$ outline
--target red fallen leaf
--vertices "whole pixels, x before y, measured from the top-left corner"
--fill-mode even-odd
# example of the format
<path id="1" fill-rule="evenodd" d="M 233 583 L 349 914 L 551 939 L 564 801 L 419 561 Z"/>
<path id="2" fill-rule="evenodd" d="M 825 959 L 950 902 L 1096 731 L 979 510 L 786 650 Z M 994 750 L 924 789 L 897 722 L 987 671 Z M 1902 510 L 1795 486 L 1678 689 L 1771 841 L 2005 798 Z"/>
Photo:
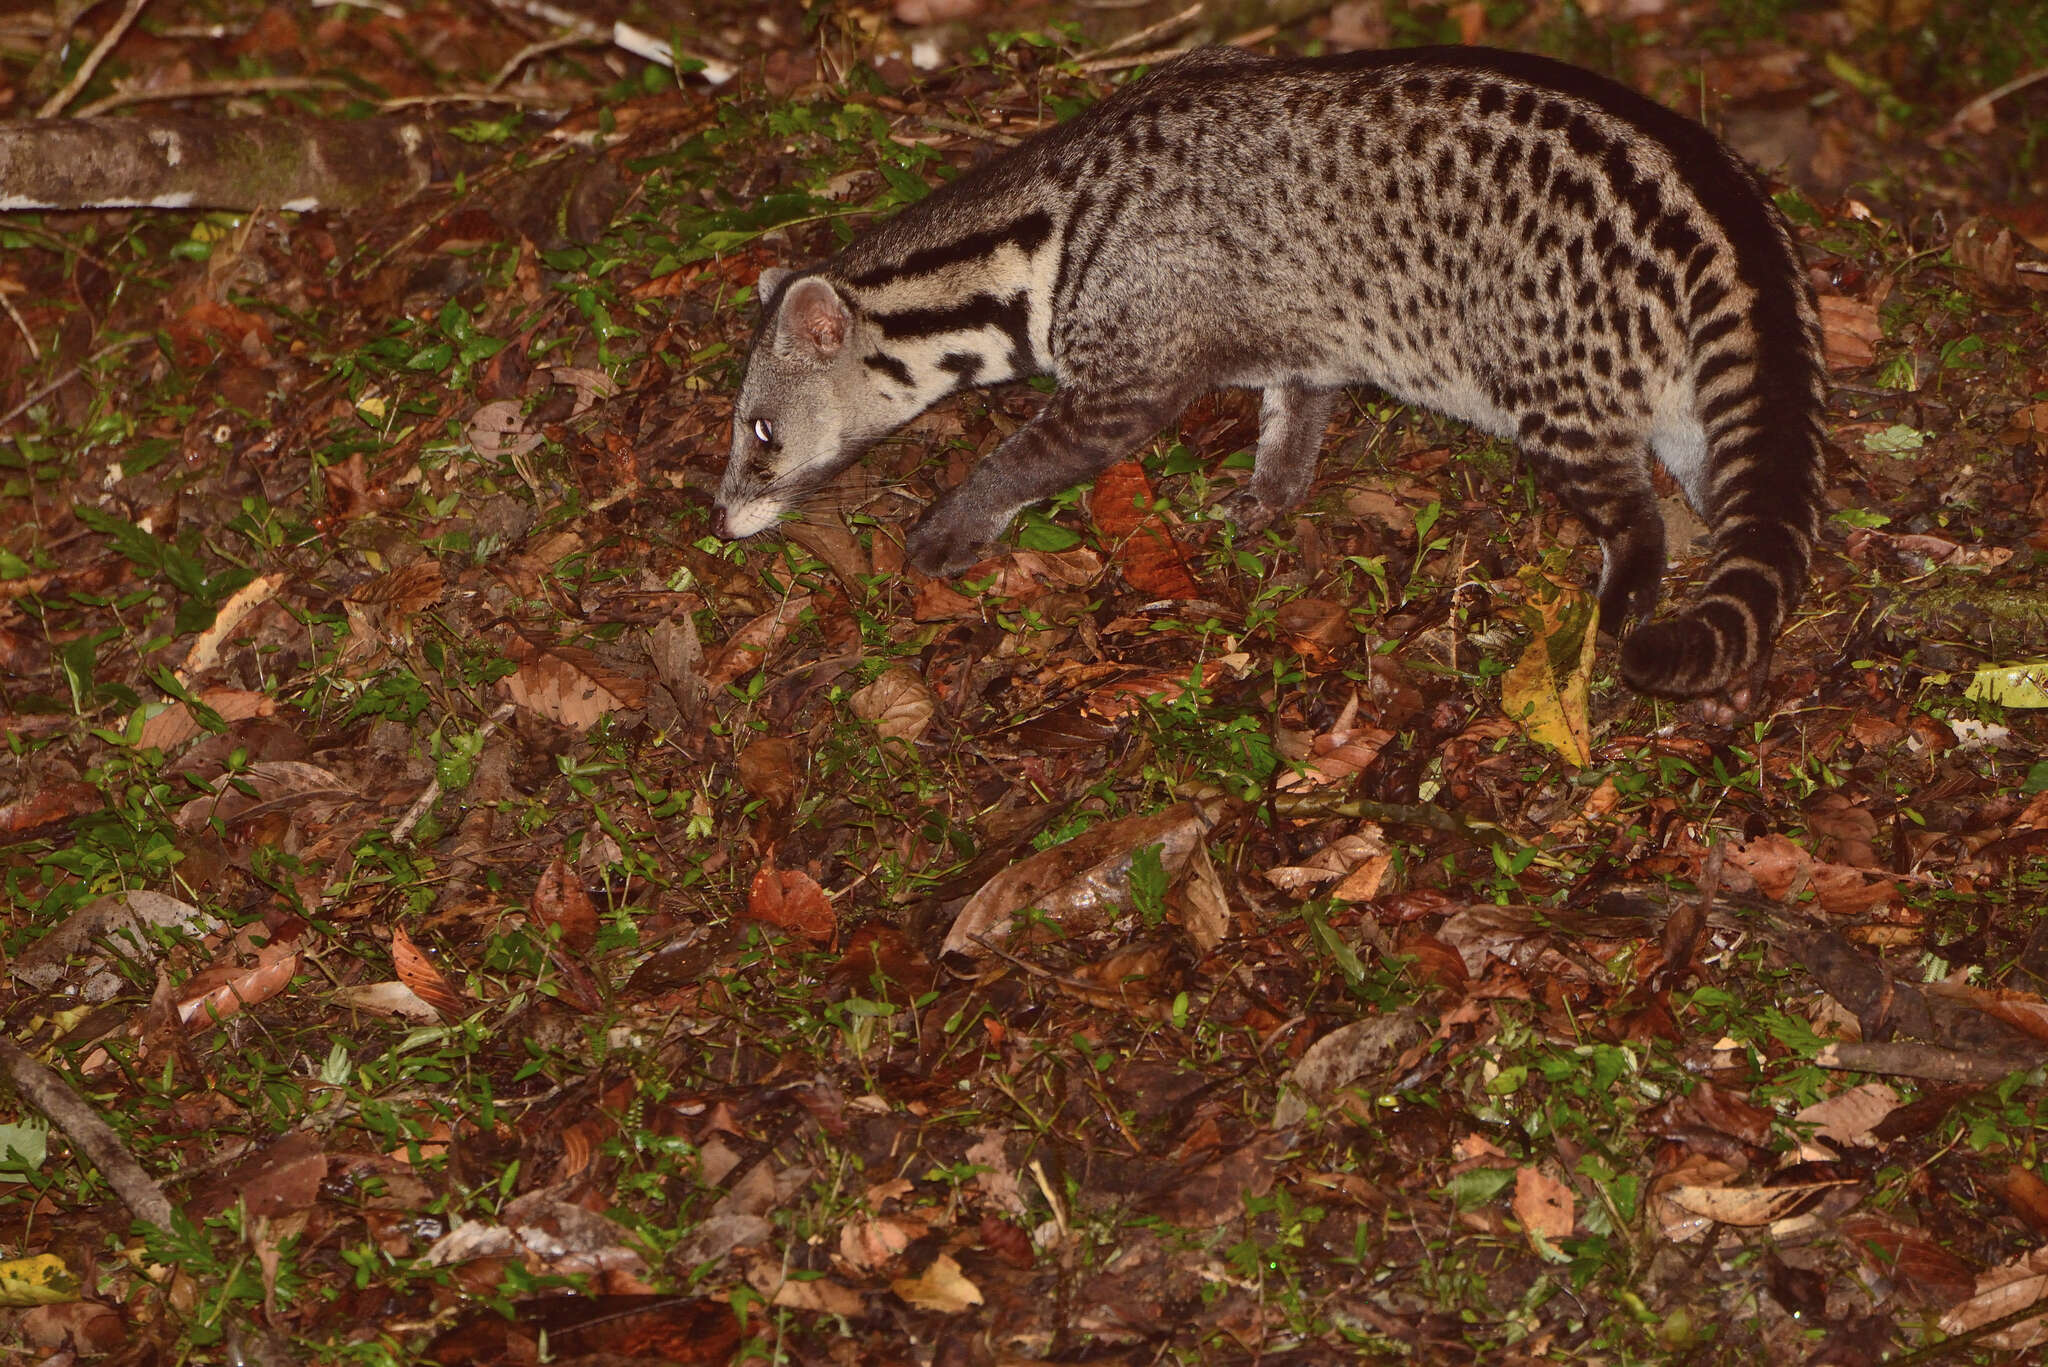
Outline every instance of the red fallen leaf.
<path id="1" fill-rule="evenodd" d="M 552 944 L 548 946 L 548 959 L 556 972 L 551 987 L 555 999 L 570 1009 L 586 1014 L 595 1012 L 603 1006 L 604 994 L 594 974 L 562 945 Z"/>
<path id="2" fill-rule="evenodd" d="M 2048 1184 L 2034 1173 L 2024 1168 L 2012 1166 L 2000 1177 L 1993 1179 L 1992 1184 L 2011 1208 L 2039 1232 L 2048 1233 Z"/>
<path id="3" fill-rule="evenodd" d="M 1400 955 L 1416 959 L 1414 970 L 1423 982 L 1456 990 L 1464 989 L 1469 980 L 1469 974 L 1463 958 L 1450 944 L 1411 925 L 1398 937 L 1397 948 Z"/>
<path id="4" fill-rule="evenodd" d="M 748 913 L 753 918 L 797 933 L 817 943 L 829 942 L 836 929 L 836 916 L 823 888 L 800 870 L 781 870 L 765 865 L 757 872 L 750 887 Z"/>
<path id="5" fill-rule="evenodd" d="M 1010 1267 L 1020 1270 L 1030 1269 L 1035 1263 L 1035 1250 L 1028 1233 L 1009 1220 L 999 1216 L 985 1213 L 980 1221 L 979 1238 L 982 1246 Z"/>
<path id="6" fill-rule="evenodd" d="M 259 346 L 268 347 L 273 338 L 269 323 L 261 317 L 215 299 L 201 298 L 166 324 L 166 331 L 175 346 L 181 367 L 196 369 L 211 361 L 217 341 L 224 344 L 220 350 L 241 353 L 252 338 Z"/>
<path id="7" fill-rule="evenodd" d="M 1151 511 L 1155 496 L 1142 466 L 1134 460 L 1127 460 L 1102 473 L 1094 483 L 1089 502 L 1090 514 L 1106 541 L 1121 543 L 1117 556 L 1124 577 L 1134 588 L 1157 599 L 1187 599 L 1199 596 L 1197 584 L 1187 565 L 1184 553 L 1164 521 Z"/>
<path id="8" fill-rule="evenodd" d="M 190 977 L 178 990 L 175 1006 L 180 1020 L 197 1030 L 276 995 L 292 981 L 302 963 L 298 943 L 307 926 L 294 917 L 273 933 L 259 923 L 241 929 L 223 950 L 218 961 Z M 259 938 L 266 940 L 260 947 L 255 943 Z"/>
<path id="9" fill-rule="evenodd" d="M 447 1020 L 453 1020 L 467 1014 L 470 1007 L 468 1000 L 432 963 L 402 928 L 394 928 L 391 951 L 396 978 Z"/>
<path id="10" fill-rule="evenodd" d="M 529 903 L 529 911 L 539 925 L 560 927 L 560 944 L 568 949 L 580 953 L 588 950 L 595 941 L 598 930 L 597 908 L 559 855 L 543 874 Z"/>
<path id="11" fill-rule="evenodd" d="M 863 997 L 879 995 L 899 1005 L 907 1005 L 932 987 L 936 972 L 930 960 L 896 927 L 870 922 L 855 929 L 848 937 L 844 953 L 828 974 L 832 981 Z"/>
<path id="12" fill-rule="evenodd" d="M 1852 1249 L 1884 1276 L 1890 1277 L 1901 1294 L 1914 1304 L 1947 1308 L 1973 1295 L 1977 1281 L 1969 1264 L 1922 1232 L 1873 1216 L 1858 1215 L 1844 1220 L 1839 1229 L 1843 1238 Z"/>
<path id="13" fill-rule="evenodd" d="M 0 805 L 0 833 L 17 834 L 88 812 L 100 810 L 106 802 L 94 787 L 81 782 L 57 782 L 38 789 L 20 801 Z"/>

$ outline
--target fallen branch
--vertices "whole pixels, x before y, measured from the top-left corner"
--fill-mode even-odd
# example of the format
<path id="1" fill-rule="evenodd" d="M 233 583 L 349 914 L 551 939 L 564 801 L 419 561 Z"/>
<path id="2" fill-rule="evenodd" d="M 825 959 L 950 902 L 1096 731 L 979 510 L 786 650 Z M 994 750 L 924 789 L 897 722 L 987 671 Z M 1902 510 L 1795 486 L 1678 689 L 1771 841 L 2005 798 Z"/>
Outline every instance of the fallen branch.
<path id="1" fill-rule="evenodd" d="M 50 209 L 71 210 L 115 207 L 341 209 L 384 203 L 425 187 L 452 152 L 433 125 L 410 119 L 376 118 L 349 122 L 275 118 L 222 120 L 188 115 L 149 119 L 70 119 L 0 126 L 0 210 Z"/>
<path id="2" fill-rule="evenodd" d="M 62 1131 L 84 1158 L 95 1167 L 137 1220 L 169 1230 L 175 1210 L 170 1200 L 125 1147 L 112 1129 L 85 1103 L 57 1073 L 28 1054 L 10 1039 L 0 1039 L 0 1069 L 24 1099 Z"/>

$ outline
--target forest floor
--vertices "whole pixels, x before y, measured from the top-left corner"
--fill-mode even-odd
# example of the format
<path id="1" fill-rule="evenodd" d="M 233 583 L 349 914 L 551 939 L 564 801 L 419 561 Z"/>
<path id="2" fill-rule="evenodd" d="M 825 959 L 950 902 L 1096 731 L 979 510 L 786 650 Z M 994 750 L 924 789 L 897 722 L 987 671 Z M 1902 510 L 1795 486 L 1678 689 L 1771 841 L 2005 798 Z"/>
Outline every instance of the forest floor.
<path id="1" fill-rule="evenodd" d="M 1578 60 L 1709 121 L 1774 177 L 1822 297 L 1829 353 L 1828 526 L 1808 596 L 1748 708 L 1655 702 L 1620 685 L 1610 639 L 1582 651 L 1597 550 L 1497 441 L 1363 392 L 1342 407 L 1307 509 L 1274 535 L 1235 538 L 1210 512 L 1247 470 L 1253 399 L 1213 395 L 1128 465 L 1038 511 L 962 581 L 908 571 L 900 540 L 916 510 L 1043 402 L 1030 384 L 960 396 L 917 421 L 781 534 L 732 546 L 709 535 L 760 270 L 806 262 L 980 157 L 1097 100 L 1180 29 L 1111 47 L 1100 10 L 1046 4 L 1007 13 L 1008 30 L 910 30 L 882 10 L 731 3 L 699 7 L 673 39 L 687 78 L 597 40 L 565 45 L 512 2 L 291 7 L 159 0 L 73 94 L 248 116 L 430 107 L 460 124 L 479 162 L 407 201 L 343 214 L 136 210 L 0 215 L 0 1002 L 0 1347 L 9 1361 L 152 1363 L 2035 1362 L 2048 1333 L 2048 590 L 2048 79 L 2048 9 L 2027 1 L 1345 4 L 1258 39 L 1267 48 L 1475 40 Z M 0 20 L 0 106 L 25 118 L 120 16 L 102 4 L 49 69 L 49 23 Z"/>

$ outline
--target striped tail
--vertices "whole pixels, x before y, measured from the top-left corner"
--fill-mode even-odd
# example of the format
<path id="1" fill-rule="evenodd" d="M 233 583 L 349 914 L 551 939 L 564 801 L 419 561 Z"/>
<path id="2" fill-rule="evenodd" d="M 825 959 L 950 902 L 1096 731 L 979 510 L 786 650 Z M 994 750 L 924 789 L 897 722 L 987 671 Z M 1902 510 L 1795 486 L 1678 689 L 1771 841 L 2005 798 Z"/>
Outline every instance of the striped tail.
<path id="1" fill-rule="evenodd" d="M 1802 596 L 1825 509 L 1822 482 L 1824 383 L 1817 313 L 1787 240 L 1788 270 L 1757 293 L 1743 328 L 1705 319 L 1696 329 L 1695 362 L 1698 414 L 1707 442 L 1705 519 L 1714 532 L 1710 558 L 1698 593 L 1672 613 L 1636 628 L 1621 644 L 1621 670 L 1629 685 L 1644 693 L 1681 698 L 1717 693 L 1767 666 L 1776 637 Z M 1748 346 L 1716 348 L 1715 341 L 1730 333 L 1750 339 Z"/>

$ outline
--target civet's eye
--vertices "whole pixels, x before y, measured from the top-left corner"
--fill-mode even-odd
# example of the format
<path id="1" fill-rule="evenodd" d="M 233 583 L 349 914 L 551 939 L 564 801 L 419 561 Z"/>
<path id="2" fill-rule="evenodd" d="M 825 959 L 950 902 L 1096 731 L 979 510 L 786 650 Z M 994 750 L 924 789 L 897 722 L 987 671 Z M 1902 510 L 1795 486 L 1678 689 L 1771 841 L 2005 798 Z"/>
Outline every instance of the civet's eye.
<path id="1" fill-rule="evenodd" d="M 774 424 L 766 418 L 757 418 L 754 422 L 752 428 L 753 434 L 758 442 L 765 446 L 773 445 L 774 436 Z"/>

